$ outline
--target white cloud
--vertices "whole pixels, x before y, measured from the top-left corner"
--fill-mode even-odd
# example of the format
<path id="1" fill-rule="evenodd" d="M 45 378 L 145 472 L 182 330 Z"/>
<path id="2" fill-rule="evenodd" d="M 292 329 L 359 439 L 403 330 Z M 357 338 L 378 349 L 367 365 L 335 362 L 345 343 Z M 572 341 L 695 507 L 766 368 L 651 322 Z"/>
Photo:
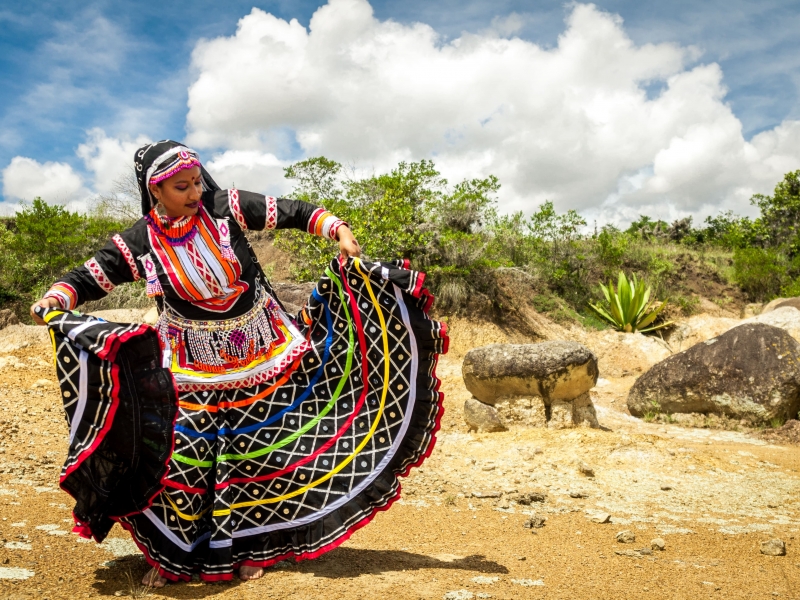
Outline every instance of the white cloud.
<path id="1" fill-rule="evenodd" d="M 204 164 L 218 185 L 223 188 L 234 187 L 273 196 L 277 196 L 287 193 L 291 187 L 283 176 L 283 169 L 289 165 L 291 161 L 281 161 L 274 154 L 243 150 L 231 150 L 215 156 Z"/>
<path id="2" fill-rule="evenodd" d="M 66 204 L 84 198 L 87 193 L 80 176 L 67 163 L 53 162 L 40 163 L 34 159 L 18 156 L 13 158 L 9 165 L 2 171 L 3 183 L 3 194 L 6 199 L 14 199 L 30 201 L 38 196 L 50 203 Z"/>
<path id="3" fill-rule="evenodd" d="M 367 0 L 332 0 L 315 12 L 307 30 L 295 20 L 287 22 L 257 9 L 241 19 L 235 35 L 199 42 L 193 53 L 194 80 L 189 89 L 187 124 L 189 142 L 202 148 L 227 150 L 219 160 L 235 151 L 281 157 L 321 154 L 345 162 L 384 170 L 399 161 L 432 157 L 450 180 L 494 174 L 500 177 L 502 209 L 531 211 L 542 199 L 553 199 L 560 209 L 575 208 L 603 220 L 627 219 L 650 209 L 672 216 L 714 212 L 720 208 L 746 212 L 750 193 L 770 190 L 786 171 L 800 166 L 800 122 L 789 121 L 746 142 L 741 123 L 726 103 L 722 72 L 716 64 L 692 66 L 699 56 L 696 48 L 665 44 L 633 44 L 620 19 L 589 5 L 575 5 L 555 48 L 545 48 L 517 38 L 505 39 L 519 27 L 515 19 L 498 20 L 483 32 L 444 42 L 429 25 L 377 21 Z M 280 184 L 278 167 L 249 171 L 272 180 L 259 185 Z M 648 98 L 647 85 L 661 82 L 666 87 L 657 97 Z"/>
<path id="4" fill-rule="evenodd" d="M 102 129 L 96 128 L 87 132 L 87 141 L 79 146 L 76 153 L 84 162 L 86 169 L 94 174 L 94 191 L 100 194 L 109 193 L 115 189 L 115 183 L 128 174 L 133 165 L 133 157 L 136 150 L 150 141 L 146 136 L 140 136 L 134 140 L 124 140 L 107 136 Z"/>

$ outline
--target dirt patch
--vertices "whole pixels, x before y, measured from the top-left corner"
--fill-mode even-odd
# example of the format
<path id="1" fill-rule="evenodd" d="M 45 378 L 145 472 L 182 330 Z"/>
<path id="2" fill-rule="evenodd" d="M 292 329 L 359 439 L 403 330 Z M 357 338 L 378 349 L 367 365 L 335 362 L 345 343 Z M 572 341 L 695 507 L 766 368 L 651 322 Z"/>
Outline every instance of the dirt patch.
<path id="1" fill-rule="evenodd" d="M 723 279 L 719 273 L 719 267 L 704 262 L 696 256 L 687 253 L 675 256 L 675 270 L 667 277 L 667 288 L 676 290 L 687 299 L 696 298 L 697 304 L 690 303 L 688 312 L 681 312 L 681 307 L 674 303 L 669 310 L 669 318 L 678 318 L 700 311 L 719 316 L 739 317 L 742 310 L 748 301 L 744 293 L 737 287 L 731 285 Z"/>
<path id="2" fill-rule="evenodd" d="M 270 281 L 275 282 L 294 281 L 290 267 L 292 261 L 290 255 L 275 246 L 273 232 L 264 231 L 266 232 L 248 232 L 248 239 Z"/>
<path id="3" fill-rule="evenodd" d="M 766 441 L 774 444 L 793 445 L 800 446 L 800 421 L 792 419 L 779 428 L 766 430 L 760 433 L 760 437 Z"/>

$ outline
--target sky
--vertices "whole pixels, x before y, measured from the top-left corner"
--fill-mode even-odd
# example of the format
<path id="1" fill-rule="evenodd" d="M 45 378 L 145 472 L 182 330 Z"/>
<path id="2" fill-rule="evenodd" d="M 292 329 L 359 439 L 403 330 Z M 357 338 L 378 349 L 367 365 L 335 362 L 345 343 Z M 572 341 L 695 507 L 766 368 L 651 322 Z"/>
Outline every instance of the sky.
<path id="1" fill-rule="evenodd" d="M 239 0 L 145 3 L 100 1 L 0 2 L 0 214 L 9 214 L 36 196 L 83 211 L 99 195 L 109 193 L 130 168 L 136 147 L 164 137 L 184 141 L 197 150 L 219 184 L 278 195 L 291 191 L 282 168 L 306 157 L 324 155 L 369 174 L 389 170 L 399 162 L 431 158 L 450 182 L 493 174 L 500 178 L 499 208 L 504 212 L 532 212 L 547 199 L 559 210 L 575 209 L 591 220 L 623 224 L 643 214 L 668 220 L 691 216 L 697 221 L 723 210 L 754 215 L 749 199 L 755 193 L 769 193 L 785 172 L 800 168 L 800 3 L 783 1 L 710 0 L 705 2 L 608 0 L 595 3 L 506 0 L 375 1 L 359 0 L 244 2 Z"/>

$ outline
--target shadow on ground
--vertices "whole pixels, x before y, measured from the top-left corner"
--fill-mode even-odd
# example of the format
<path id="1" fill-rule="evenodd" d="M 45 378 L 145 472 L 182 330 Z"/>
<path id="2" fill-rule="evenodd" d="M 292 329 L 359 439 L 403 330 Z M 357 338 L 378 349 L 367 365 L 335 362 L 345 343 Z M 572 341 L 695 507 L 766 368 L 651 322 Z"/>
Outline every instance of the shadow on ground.
<path id="1" fill-rule="evenodd" d="M 291 564 L 290 569 L 320 577 L 339 578 L 356 577 L 363 574 L 380 574 L 394 571 L 430 569 L 457 570 L 473 571 L 483 573 L 503 574 L 508 573 L 508 569 L 499 563 L 487 560 L 481 555 L 458 557 L 454 555 L 437 555 L 431 556 L 402 551 L 346 548 L 338 549 L 312 561 Z"/>
<path id="2" fill-rule="evenodd" d="M 333 578 L 353 578 L 363 574 L 375 575 L 387 573 L 428 569 L 459 570 L 490 574 L 508 574 L 508 569 L 499 563 L 485 559 L 483 555 L 472 555 L 464 557 L 443 554 L 431 556 L 403 551 L 348 548 L 339 548 L 316 559 L 298 562 L 284 561 L 267 570 L 267 577 L 271 569 L 310 574 L 316 577 Z M 145 597 L 139 583 L 149 567 L 141 556 L 130 556 L 115 560 L 112 566 L 98 569 L 95 573 L 96 580 L 92 587 L 101 595 L 112 596 L 122 591 L 125 596 Z M 229 582 L 199 584 L 195 582 L 191 583 L 191 591 L 187 596 L 187 583 L 169 584 L 166 588 L 158 590 L 159 595 L 177 598 L 203 598 L 220 593 L 220 587 L 235 587 L 243 583 L 237 577 Z"/>

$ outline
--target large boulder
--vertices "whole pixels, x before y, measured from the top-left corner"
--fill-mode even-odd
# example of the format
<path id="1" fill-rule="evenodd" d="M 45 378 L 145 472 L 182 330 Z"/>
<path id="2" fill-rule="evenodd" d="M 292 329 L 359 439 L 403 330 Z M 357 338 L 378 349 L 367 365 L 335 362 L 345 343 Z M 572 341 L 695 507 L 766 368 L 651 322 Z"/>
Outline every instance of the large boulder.
<path id="1" fill-rule="evenodd" d="M 598 376 L 597 358 L 589 349 L 577 342 L 554 341 L 535 344 L 495 344 L 472 349 L 465 355 L 462 372 L 466 388 L 479 400 L 492 406 L 501 398 L 512 396 L 541 396 L 548 406 L 555 400 L 571 400 L 590 390 L 596 384 Z"/>
<path id="2" fill-rule="evenodd" d="M 796 297 L 790 298 L 777 298 L 763 306 L 759 314 L 766 314 L 771 312 L 780 308 L 794 308 L 800 310 L 800 298 Z"/>
<path id="3" fill-rule="evenodd" d="M 730 318 L 716 317 L 706 314 L 695 315 L 673 327 L 666 338 L 673 351 L 685 350 L 703 341 L 716 337 L 729 330 L 750 323 L 762 323 L 780 328 L 786 331 L 800 342 L 800 310 L 791 305 L 774 305 L 768 312 L 765 307 L 764 311 L 743 321 Z M 780 299 L 785 302 L 789 302 L 795 299 Z M 604 372 L 608 371 L 604 367 Z"/>
<path id="4" fill-rule="evenodd" d="M 574 342 L 545 342 L 525 345 L 497 344 L 471 349 L 465 357 L 462 372 L 466 386 L 473 395 L 464 405 L 464 418 L 470 429 L 481 431 L 499 431 L 513 427 L 547 427 L 559 429 L 577 426 L 599 427 L 589 393 L 596 383 L 598 375 L 597 358 L 584 346 Z"/>
<path id="5" fill-rule="evenodd" d="M 783 329 L 760 323 L 748 323 L 734 328 L 719 336 L 698 344 L 657 364 L 639 378 L 629 392 L 628 407 L 633 416 L 641 416 L 648 412 L 720 414 L 736 418 L 744 418 L 754 422 L 765 422 L 774 417 L 793 417 L 800 408 L 800 344 Z"/>
<path id="6" fill-rule="evenodd" d="M 778 306 L 773 310 L 765 314 L 763 313 L 755 317 L 748 320 L 748 322 L 755 323 L 761 323 L 779 328 L 787 332 L 796 340 L 800 342 L 800 310 L 790 306 Z"/>

